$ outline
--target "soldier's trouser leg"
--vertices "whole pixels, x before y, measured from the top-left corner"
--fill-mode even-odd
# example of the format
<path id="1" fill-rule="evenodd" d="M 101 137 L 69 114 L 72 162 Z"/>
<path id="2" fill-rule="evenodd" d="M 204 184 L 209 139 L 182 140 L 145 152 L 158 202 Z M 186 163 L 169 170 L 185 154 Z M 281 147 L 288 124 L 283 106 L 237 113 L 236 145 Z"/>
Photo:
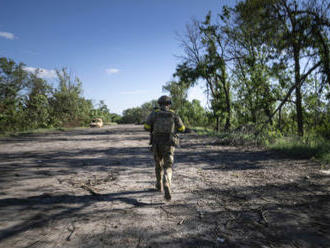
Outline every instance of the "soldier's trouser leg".
<path id="1" fill-rule="evenodd" d="M 164 170 L 163 183 L 165 194 L 165 198 L 168 200 L 172 199 L 171 198 L 171 188 L 172 172 L 172 168 L 174 160 L 174 146 L 163 146 L 162 149 L 162 153 L 164 161 L 164 165 L 163 166 Z"/>
<path id="2" fill-rule="evenodd" d="M 158 145 L 153 145 L 153 152 L 155 164 L 155 168 L 156 182 L 156 189 L 160 191 L 162 191 L 162 178 L 164 173 L 163 168 L 164 161 L 161 155 Z"/>

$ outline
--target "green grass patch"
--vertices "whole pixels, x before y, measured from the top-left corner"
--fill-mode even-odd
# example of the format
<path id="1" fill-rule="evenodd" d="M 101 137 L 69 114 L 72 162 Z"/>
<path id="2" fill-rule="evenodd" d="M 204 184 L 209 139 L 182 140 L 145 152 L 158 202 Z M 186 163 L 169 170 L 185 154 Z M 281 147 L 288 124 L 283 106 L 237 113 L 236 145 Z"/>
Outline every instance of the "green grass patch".
<path id="1" fill-rule="evenodd" d="M 325 139 L 321 137 L 307 137 L 302 138 L 298 137 L 281 137 L 283 138 L 278 138 L 272 143 L 265 146 L 270 149 L 282 152 L 286 154 L 291 157 L 298 158 L 315 159 L 321 162 L 326 164 L 330 164 L 330 141 Z"/>
<path id="2" fill-rule="evenodd" d="M 244 146 L 256 146 L 261 145 L 262 141 L 261 142 L 261 138 L 256 137 L 254 134 L 245 132 L 239 132 L 235 131 L 231 132 L 218 132 L 211 129 L 200 127 L 191 128 L 193 131 L 199 135 L 205 135 L 218 138 L 218 142 L 216 143 L 223 145 Z"/>
<path id="3" fill-rule="evenodd" d="M 244 146 L 261 146 L 271 150 L 278 151 L 285 154 L 289 157 L 303 159 L 314 159 L 324 164 L 330 164 L 330 140 L 324 138 L 317 135 L 307 135 L 303 138 L 295 136 L 287 137 L 283 137 L 280 133 L 273 131 L 266 131 L 257 136 L 253 133 L 239 131 L 225 132 L 217 132 L 211 129 L 199 127 L 192 128 L 192 130 L 199 135 L 205 135 L 219 138 L 217 144 L 223 145 Z"/>
<path id="4" fill-rule="evenodd" d="M 199 135 L 203 135 L 216 136 L 218 133 L 215 131 L 209 128 L 201 127 L 194 127 L 190 129 L 192 130 Z"/>

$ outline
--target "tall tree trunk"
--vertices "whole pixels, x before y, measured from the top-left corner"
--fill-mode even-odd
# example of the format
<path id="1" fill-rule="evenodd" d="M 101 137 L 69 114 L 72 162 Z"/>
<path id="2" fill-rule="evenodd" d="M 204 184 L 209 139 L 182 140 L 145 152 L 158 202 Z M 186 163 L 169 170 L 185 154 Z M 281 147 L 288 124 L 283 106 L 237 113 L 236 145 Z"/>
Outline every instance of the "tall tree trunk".
<path id="1" fill-rule="evenodd" d="M 268 104 L 265 108 L 265 113 L 268 118 L 268 121 L 272 127 L 273 123 L 272 114 L 270 110 L 269 106 Z"/>
<path id="2" fill-rule="evenodd" d="M 282 131 L 282 127 L 281 124 L 282 120 L 281 109 L 283 108 L 279 108 L 278 121 L 278 128 L 281 132 Z"/>
<path id="3" fill-rule="evenodd" d="M 228 131 L 229 131 L 229 130 L 231 126 L 231 108 L 230 104 L 227 103 L 226 110 L 227 114 L 225 126 L 225 130 Z"/>
<path id="4" fill-rule="evenodd" d="M 230 92 L 230 88 L 229 84 L 226 84 L 226 73 L 224 69 L 222 71 L 223 78 L 221 80 L 224 92 L 225 93 L 226 109 L 227 116 L 226 117 L 225 130 L 228 131 L 230 129 L 231 125 L 231 105 Z"/>
<path id="5" fill-rule="evenodd" d="M 297 86 L 295 90 L 296 96 L 296 100 L 295 105 L 296 103 L 297 124 L 298 135 L 301 136 L 305 135 L 304 134 L 303 121 L 303 113 L 302 102 L 301 89 L 301 85 L 300 70 L 299 45 L 297 44 L 295 44 L 293 48 L 294 52 L 295 73 L 295 83 Z"/>
<path id="6" fill-rule="evenodd" d="M 256 109 L 254 108 L 251 109 L 251 114 L 252 122 L 255 124 L 257 121 Z"/>
<path id="7" fill-rule="evenodd" d="M 301 90 L 301 86 L 299 85 L 300 86 L 296 88 L 296 104 L 297 118 L 297 122 L 298 134 L 299 136 L 303 136 L 304 135 L 303 122 L 302 103 Z"/>
<path id="8" fill-rule="evenodd" d="M 219 132 L 220 130 L 220 117 L 218 116 L 216 116 L 216 131 Z"/>

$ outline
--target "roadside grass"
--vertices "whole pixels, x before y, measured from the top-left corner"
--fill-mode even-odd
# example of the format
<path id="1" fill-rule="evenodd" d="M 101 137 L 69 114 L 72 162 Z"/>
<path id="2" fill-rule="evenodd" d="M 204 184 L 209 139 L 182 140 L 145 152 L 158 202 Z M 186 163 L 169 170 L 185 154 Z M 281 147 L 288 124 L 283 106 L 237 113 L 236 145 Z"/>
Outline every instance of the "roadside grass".
<path id="1" fill-rule="evenodd" d="M 20 131 L 8 131 L 1 133 L 0 132 L 0 137 L 15 137 L 27 135 L 34 134 L 43 133 L 47 133 L 57 131 L 67 131 L 73 129 L 71 128 L 66 128 L 60 127 L 62 128 L 41 128 L 28 130 Z"/>
<path id="2" fill-rule="evenodd" d="M 245 146 L 258 146 L 262 145 L 262 142 L 260 138 L 256 138 L 254 134 L 252 133 L 236 131 L 228 132 L 217 132 L 213 130 L 208 128 L 198 127 L 193 127 L 192 130 L 199 135 L 204 135 L 208 136 L 217 137 L 218 139 L 217 143 L 221 145 Z"/>
<path id="3" fill-rule="evenodd" d="M 17 131 L 10 131 L 0 132 L 0 137 L 16 137 L 21 136 L 34 134 L 38 134 L 62 131 L 63 132 L 72 130 L 76 128 L 89 128 L 89 126 L 83 126 L 79 127 L 70 127 L 44 128 L 32 129 Z M 107 122 L 109 123 L 104 123 L 104 126 L 109 126 L 118 125 L 118 123 L 114 122 Z"/>
<path id="4" fill-rule="evenodd" d="M 266 147 L 270 149 L 282 152 L 291 157 L 298 158 L 315 159 L 319 161 L 323 164 L 330 164 L 330 141 L 325 139 L 321 137 L 308 137 L 304 138 L 296 137 L 282 137 L 277 139 L 272 143 L 268 144 Z"/>
<path id="5" fill-rule="evenodd" d="M 316 160 L 324 164 L 330 165 L 330 141 L 322 137 L 314 135 L 307 135 L 303 138 L 295 136 L 283 136 L 277 133 L 272 132 L 260 134 L 257 136 L 252 132 L 239 131 L 225 132 L 217 132 L 211 129 L 199 127 L 195 127 L 191 129 L 199 135 L 205 135 L 219 138 L 217 144 L 223 145 L 244 146 L 259 146 L 264 147 L 267 149 L 280 152 L 291 158 L 312 159 Z"/>

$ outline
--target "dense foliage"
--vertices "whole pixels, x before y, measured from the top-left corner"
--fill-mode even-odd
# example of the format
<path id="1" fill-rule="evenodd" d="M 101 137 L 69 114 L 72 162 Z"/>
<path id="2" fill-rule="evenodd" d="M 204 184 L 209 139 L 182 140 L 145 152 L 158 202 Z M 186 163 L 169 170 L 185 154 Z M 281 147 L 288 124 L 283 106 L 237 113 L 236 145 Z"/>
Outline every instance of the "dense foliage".
<path id="1" fill-rule="evenodd" d="M 102 100 L 97 108 L 94 108 L 91 100 L 85 99 L 82 95 L 82 84 L 77 77 L 73 79 L 66 69 L 58 70 L 57 75 L 58 87 L 54 88 L 45 80 L 38 76 L 39 70 L 32 73 L 25 70 L 23 62 L 18 64 L 14 61 L 10 59 L 2 57 L 0 60 L 0 133 L 34 129 L 41 128 L 64 127 L 83 126 L 89 124 L 92 118 L 96 117 L 100 117 L 106 122 L 110 122 L 112 118 L 117 118 L 112 114 L 110 114 L 109 110 Z"/>
<path id="2" fill-rule="evenodd" d="M 256 133 L 268 132 L 280 135 L 295 135 L 317 134 L 330 139 L 330 105 L 329 30 L 330 26 L 329 15 L 330 5 L 328 1 L 316 0 L 312 1 L 280 0 L 247 0 L 239 2 L 234 8 L 224 7 L 221 13 L 213 15 L 210 11 L 204 20 L 195 20 L 188 26 L 185 34 L 181 37 L 183 52 L 182 61 L 178 65 L 172 81 L 163 86 L 176 100 L 176 106 L 185 119 L 190 120 L 189 113 L 180 110 L 185 107 L 186 99 L 186 91 L 191 87 L 201 82 L 205 82 L 209 104 L 208 121 L 202 122 L 218 130 L 234 130 L 247 126 L 253 126 Z"/>
<path id="3" fill-rule="evenodd" d="M 157 107 L 157 103 L 156 100 L 152 100 L 152 101 L 142 104 L 140 107 L 130 108 L 123 111 L 123 115 L 119 123 L 131 123 L 140 124 L 144 123 L 145 119 L 146 119 L 148 114 L 152 111 L 154 107 Z"/>

